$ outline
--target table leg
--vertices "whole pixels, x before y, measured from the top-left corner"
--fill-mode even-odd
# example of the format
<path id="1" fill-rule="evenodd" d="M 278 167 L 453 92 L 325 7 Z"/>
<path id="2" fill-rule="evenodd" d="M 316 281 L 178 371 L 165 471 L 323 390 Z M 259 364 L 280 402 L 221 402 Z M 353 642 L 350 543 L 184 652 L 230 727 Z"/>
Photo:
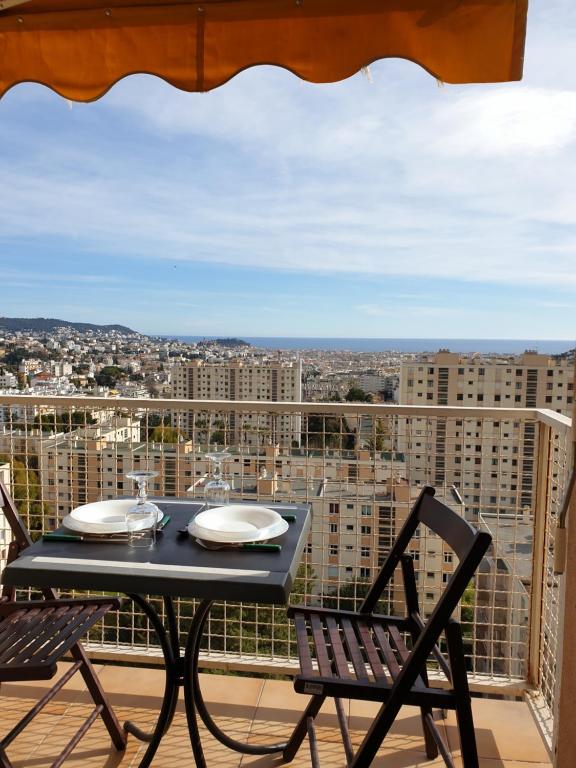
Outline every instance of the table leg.
<path id="1" fill-rule="evenodd" d="M 202 600 L 195 613 L 191 624 L 184 657 L 184 687 L 186 712 L 192 747 L 197 765 L 201 768 L 205 768 L 205 762 L 201 745 L 196 714 L 198 712 L 207 729 L 216 739 L 229 748 L 241 753 L 255 755 L 264 755 L 282 752 L 287 747 L 287 743 L 260 746 L 252 745 L 232 739 L 219 728 L 208 711 L 203 698 L 199 681 L 198 660 L 202 635 L 213 601 L 209 600 Z"/>
<path id="2" fill-rule="evenodd" d="M 124 725 L 124 730 L 139 739 L 148 743 L 148 748 L 138 768 L 148 768 L 156 753 L 162 738 L 172 723 L 176 708 L 178 699 L 179 688 L 182 683 L 181 666 L 178 637 L 172 600 L 164 597 L 164 604 L 168 619 L 168 633 L 158 614 L 152 605 L 142 595 L 132 594 L 127 596 L 142 609 L 150 622 L 158 638 L 164 656 L 166 677 L 164 694 L 161 710 L 154 730 L 150 733 L 144 731 L 131 721 L 127 721 Z"/>

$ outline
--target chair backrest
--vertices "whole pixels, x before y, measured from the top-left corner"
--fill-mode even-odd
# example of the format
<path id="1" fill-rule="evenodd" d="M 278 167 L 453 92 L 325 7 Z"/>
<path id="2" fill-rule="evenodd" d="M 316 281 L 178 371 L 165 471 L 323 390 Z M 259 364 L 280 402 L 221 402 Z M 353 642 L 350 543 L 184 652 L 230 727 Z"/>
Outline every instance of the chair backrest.
<path id="1" fill-rule="evenodd" d="M 408 690 L 424 668 L 431 653 L 439 657 L 437 643 L 442 632 L 446 629 L 465 590 L 492 541 L 492 537 L 488 533 L 476 530 L 453 510 L 433 497 L 436 491 L 430 487 L 424 487 L 404 524 L 397 539 L 361 607 L 361 612 L 373 612 L 384 589 L 389 582 L 398 564 L 402 564 L 409 624 L 413 639 L 413 648 L 394 686 L 399 692 Z M 416 530 L 421 523 L 443 539 L 454 552 L 459 561 L 428 619 L 424 622 L 419 616 L 418 605 L 412 558 L 406 551 Z M 443 660 L 439 660 L 444 667 Z"/>
<path id="2" fill-rule="evenodd" d="M 397 567 L 407 555 L 409 545 L 419 525 L 423 524 L 442 539 L 455 553 L 459 563 L 448 583 L 440 600 L 445 600 L 447 593 L 453 594 L 461 588 L 463 592 L 492 540 L 489 534 L 475 529 L 462 517 L 446 505 L 434 498 L 435 489 L 427 486 L 422 489 L 378 575 L 360 608 L 360 612 L 373 612 L 385 588 L 389 583 Z M 456 578 L 456 590 L 452 585 Z M 461 596 L 455 602 L 453 610 Z"/>
<path id="3" fill-rule="evenodd" d="M 0 506 L 5 517 L 12 532 L 13 539 L 8 548 L 7 562 L 9 563 L 16 559 L 20 553 L 33 543 L 27 528 L 22 519 L 11 496 L 2 480 L 0 478 Z M 5 598 L 14 599 L 15 591 L 13 587 L 4 586 L 2 589 L 2 594 Z M 46 587 L 41 590 L 44 596 L 48 599 L 53 599 L 57 597 L 56 593 L 51 587 Z"/>
<path id="4" fill-rule="evenodd" d="M 12 532 L 13 538 L 18 546 L 20 552 L 31 544 L 32 540 L 28 531 L 18 512 L 14 502 L 3 481 L 0 478 L 0 506 Z"/>

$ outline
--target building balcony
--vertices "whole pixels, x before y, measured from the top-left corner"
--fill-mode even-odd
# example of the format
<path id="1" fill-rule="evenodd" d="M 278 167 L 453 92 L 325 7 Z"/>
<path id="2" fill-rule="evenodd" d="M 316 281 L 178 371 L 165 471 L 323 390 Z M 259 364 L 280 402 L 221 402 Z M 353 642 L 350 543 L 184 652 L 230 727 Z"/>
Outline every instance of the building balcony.
<path id="1" fill-rule="evenodd" d="M 554 574 L 554 532 L 572 467 L 570 419 L 551 411 L 536 409 L 431 407 L 325 403 L 199 401 L 0 396 L 0 472 L 9 483 L 21 513 L 35 535 L 59 526 L 63 517 L 77 505 L 134 493 L 125 473 L 139 467 L 159 472 L 153 495 L 201 499 L 208 468 L 205 453 L 215 442 L 233 454 L 225 470 L 235 499 L 310 503 L 314 522 L 294 592 L 296 601 L 345 607 L 357 606 L 423 484 L 435 486 L 438 495 L 472 523 L 490 531 L 494 541 L 461 605 L 471 685 L 474 692 L 480 754 L 489 768 L 549 765 L 558 734 L 564 605 L 573 603 L 570 584 Z M 241 728 L 254 740 L 282 734 L 302 706 L 289 681 L 265 680 L 264 675 L 289 677 L 296 668 L 295 637 L 281 605 L 262 611 L 253 605 L 222 604 L 208 625 L 200 662 L 206 671 L 252 674 L 231 687 L 221 675 L 206 675 L 207 699 L 232 728 Z M 160 695 L 159 648 L 139 613 L 128 604 L 88 638 L 87 645 L 119 710 L 137 708 L 145 724 L 153 718 Z M 415 537 L 411 546 L 424 613 L 430 610 L 455 564 L 434 538 Z M 407 768 L 426 763 L 420 742 L 418 719 L 407 712 L 382 753 L 382 764 Z M 79 748 L 77 760 L 86 765 L 137 765 L 137 742 L 120 758 L 109 751 L 105 736 L 96 730 Z M 190 758 L 182 712 L 156 764 L 175 765 Z M 326 765 L 342 765 L 344 759 L 330 712 L 319 734 Z M 52 738 L 40 729 L 35 749 L 33 736 L 26 737 L 22 765 L 40 765 Z M 273 765 L 267 758 L 237 758 L 209 740 L 213 765 Z M 7 714 L 34 691 L 3 685 L 1 703 Z M 63 728 L 83 701 L 65 698 L 55 712 Z M 350 711 L 353 733 L 360 734 L 371 714 L 355 705 Z M 194 609 L 193 601 L 177 600 L 178 615 L 184 623 Z M 127 674 L 113 664 L 141 664 L 153 668 Z M 397 580 L 387 596 L 390 606 L 400 600 L 401 582 Z M 299 756 L 297 765 L 307 765 L 308 757 Z M 458 767 L 458 748 L 453 737 L 455 762 Z M 456 736 L 450 719 L 445 727 Z"/>

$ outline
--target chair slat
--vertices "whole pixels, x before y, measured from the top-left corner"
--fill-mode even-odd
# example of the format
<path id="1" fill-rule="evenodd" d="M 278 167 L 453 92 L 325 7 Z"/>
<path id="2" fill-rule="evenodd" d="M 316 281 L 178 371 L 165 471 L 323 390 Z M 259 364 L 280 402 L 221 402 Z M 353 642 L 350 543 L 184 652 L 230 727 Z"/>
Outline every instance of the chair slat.
<path id="1" fill-rule="evenodd" d="M 326 625 L 332 649 L 332 654 L 336 669 L 340 677 L 347 679 L 351 679 L 352 675 L 350 671 L 346 654 L 342 641 L 339 627 L 333 617 L 326 617 Z"/>
<path id="2" fill-rule="evenodd" d="M 17 643 L 14 650 L 14 655 L 13 659 L 14 663 L 20 663 L 33 660 L 36 650 L 40 650 L 43 644 L 47 643 L 54 636 L 58 637 L 59 633 L 65 631 L 66 624 L 73 618 L 81 612 L 78 608 L 74 610 L 75 616 L 69 616 L 72 612 L 63 607 L 53 612 L 48 616 L 40 616 L 36 628 L 35 634 L 32 638 L 28 637 L 24 638 L 21 643 Z M 42 660 L 42 653 L 38 653 L 38 661 Z"/>
<path id="3" fill-rule="evenodd" d="M 31 612 L 22 609 L 0 620 L 0 655 L 4 649 L 10 645 L 12 641 L 11 638 L 16 631 L 18 637 L 24 628 L 30 620 Z M 38 615 L 40 612 L 37 608 L 32 615 Z"/>
<path id="4" fill-rule="evenodd" d="M 374 633 L 377 639 L 382 653 L 384 657 L 393 681 L 397 678 L 400 673 L 400 666 L 395 656 L 385 631 L 381 625 L 374 623 L 373 628 Z"/>
<path id="5" fill-rule="evenodd" d="M 368 660 L 374 676 L 377 681 L 387 682 L 388 679 L 379 656 L 378 651 L 372 639 L 369 626 L 363 621 L 357 623 L 357 628 Z"/>
<path id="6" fill-rule="evenodd" d="M 312 614 L 310 621 L 316 653 L 316 658 L 318 663 L 320 674 L 325 677 L 331 677 L 333 672 L 332 665 L 328 654 L 324 632 L 324 628 L 320 618 Z"/>
<path id="7" fill-rule="evenodd" d="M 308 631 L 305 618 L 303 614 L 298 612 L 294 614 L 294 619 L 299 659 L 301 670 L 303 675 L 310 677 L 314 674 L 312 659 L 308 639 Z"/>
<path id="8" fill-rule="evenodd" d="M 369 676 L 366 669 L 366 664 L 359 647 L 357 638 L 352 623 L 349 618 L 343 618 L 341 622 L 347 649 L 355 671 L 357 678 L 362 681 L 369 681 Z"/>
<path id="9" fill-rule="evenodd" d="M 5 641 L 0 648 L 0 656 L 5 659 L 8 658 L 14 658 L 24 648 L 37 637 L 41 635 L 44 627 L 53 619 L 54 609 L 50 609 L 45 612 L 37 610 L 32 611 L 29 615 L 25 614 L 15 627 L 16 631 L 16 637 L 10 635 L 5 638 Z"/>
<path id="10" fill-rule="evenodd" d="M 389 629 L 389 633 L 393 643 L 401 658 L 403 664 L 407 663 L 410 656 L 410 653 L 402 636 L 396 627 L 390 626 Z M 426 687 L 420 673 L 416 678 L 414 684 L 414 689 L 421 689 Z"/>
<path id="11" fill-rule="evenodd" d="M 73 637 L 80 636 L 90 629 L 96 620 L 94 607 L 89 605 L 80 611 L 73 614 L 70 610 L 64 615 L 55 620 L 52 625 L 47 628 L 47 638 L 45 643 L 38 647 L 38 651 L 34 654 L 38 660 L 43 661 L 47 660 L 55 650 L 62 647 Z M 53 636 L 49 639 L 49 634 Z"/>

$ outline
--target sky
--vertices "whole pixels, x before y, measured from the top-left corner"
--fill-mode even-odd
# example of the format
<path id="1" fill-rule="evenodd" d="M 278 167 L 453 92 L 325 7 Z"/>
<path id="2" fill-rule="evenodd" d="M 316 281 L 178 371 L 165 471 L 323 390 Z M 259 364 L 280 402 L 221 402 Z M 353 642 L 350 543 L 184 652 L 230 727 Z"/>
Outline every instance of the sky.
<path id="1" fill-rule="evenodd" d="M 144 333 L 185 335 L 572 339 L 576 338 L 576 6 L 573 0 L 531 0 L 523 81 L 518 84 L 443 86 L 413 62 L 383 60 L 342 83 L 313 86 L 273 66 L 249 69 L 209 94 L 186 94 L 151 76 L 132 76 L 120 82 L 101 100 L 88 104 L 70 103 L 40 85 L 24 84 L 11 89 L 0 101 L 0 315 L 12 317 L 54 317 L 74 321 L 123 324 Z"/>

